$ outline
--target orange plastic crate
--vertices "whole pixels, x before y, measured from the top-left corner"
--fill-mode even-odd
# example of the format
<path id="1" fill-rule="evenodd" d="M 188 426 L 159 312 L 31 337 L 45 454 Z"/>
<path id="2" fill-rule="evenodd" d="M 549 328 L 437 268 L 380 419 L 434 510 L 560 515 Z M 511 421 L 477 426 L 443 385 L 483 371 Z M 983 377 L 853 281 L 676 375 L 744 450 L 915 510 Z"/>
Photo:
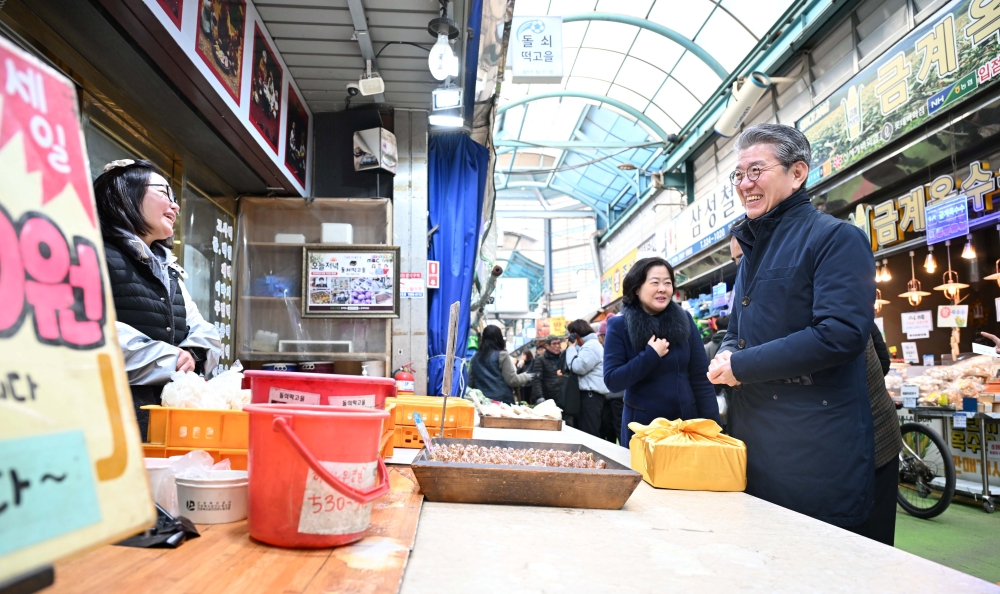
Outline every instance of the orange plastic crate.
<path id="1" fill-rule="evenodd" d="M 395 404 L 391 402 L 387 402 L 385 411 L 389 412 L 389 416 L 385 421 L 383 425 L 383 431 L 381 441 L 382 445 L 380 454 L 384 459 L 393 455 L 395 439 L 395 418 L 393 409 Z"/>
<path id="2" fill-rule="evenodd" d="M 150 458 L 165 458 L 184 455 L 192 451 L 201 450 L 212 456 L 214 462 L 218 462 L 224 459 L 230 459 L 231 469 L 238 470 L 247 470 L 248 464 L 248 453 L 247 449 L 226 449 L 192 448 L 168 447 L 156 444 L 149 444 L 143 443 L 144 456 Z"/>
<path id="3" fill-rule="evenodd" d="M 440 428 L 441 422 L 442 398 L 434 396 L 403 396 L 386 401 L 394 404 L 395 426 L 415 426 L 413 414 L 419 412 L 427 426 Z M 471 402 L 458 398 L 449 398 L 446 415 L 445 428 L 473 428 L 476 411 Z"/>
<path id="4" fill-rule="evenodd" d="M 141 407 L 149 411 L 150 416 L 146 440 L 151 444 L 157 444 L 173 448 L 244 450 L 248 450 L 249 434 L 249 414 L 241 411 L 174 408 L 149 405 Z"/>
<path id="5" fill-rule="evenodd" d="M 395 447 L 404 448 L 424 448 L 424 443 L 415 426 L 397 426 L 395 429 L 395 439 L 394 443 Z M 473 427 L 450 428 L 446 427 L 444 433 L 446 438 L 460 438 L 471 439 L 473 435 Z M 440 427 L 432 428 L 428 427 L 428 432 L 432 438 L 440 435 Z"/>

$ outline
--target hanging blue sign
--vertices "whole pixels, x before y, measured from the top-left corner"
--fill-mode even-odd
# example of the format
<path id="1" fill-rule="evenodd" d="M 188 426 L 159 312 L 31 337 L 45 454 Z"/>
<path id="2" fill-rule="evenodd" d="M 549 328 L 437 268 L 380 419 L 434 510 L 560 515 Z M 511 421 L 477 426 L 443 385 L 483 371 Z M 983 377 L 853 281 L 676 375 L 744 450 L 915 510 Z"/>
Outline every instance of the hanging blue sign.
<path id="1" fill-rule="evenodd" d="M 968 199 L 964 194 L 925 207 L 926 243 L 930 245 L 969 234 Z"/>

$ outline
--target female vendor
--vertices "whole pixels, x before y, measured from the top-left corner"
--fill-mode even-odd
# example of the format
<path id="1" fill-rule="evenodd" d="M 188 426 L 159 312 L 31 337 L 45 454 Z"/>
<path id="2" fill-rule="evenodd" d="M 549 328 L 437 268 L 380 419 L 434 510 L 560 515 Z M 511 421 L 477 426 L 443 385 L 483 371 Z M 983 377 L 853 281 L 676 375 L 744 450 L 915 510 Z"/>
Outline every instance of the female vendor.
<path id="1" fill-rule="evenodd" d="M 149 416 L 140 406 L 160 403 L 162 389 L 177 371 L 208 374 L 217 366 L 221 351 L 221 340 L 215 327 L 202 317 L 182 282 L 187 275 L 179 266 L 171 251 L 174 225 L 179 206 L 168 182 L 149 161 L 124 159 L 109 163 L 93 184 L 114 303 L 117 314 L 116 328 L 126 367 L 141 436 L 146 440 Z"/>

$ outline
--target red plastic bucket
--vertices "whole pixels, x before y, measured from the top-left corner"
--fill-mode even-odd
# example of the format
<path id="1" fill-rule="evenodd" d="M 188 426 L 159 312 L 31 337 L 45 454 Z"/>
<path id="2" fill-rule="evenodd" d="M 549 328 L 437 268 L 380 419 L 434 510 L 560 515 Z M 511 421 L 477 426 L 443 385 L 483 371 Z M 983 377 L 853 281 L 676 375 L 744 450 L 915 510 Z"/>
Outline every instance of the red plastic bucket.
<path id="1" fill-rule="evenodd" d="M 341 406 L 357 406 L 384 409 L 385 398 L 396 396 L 396 388 L 394 379 L 347 375 L 248 370 L 244 372 L 243 389 L 251 389 L 251 402 L 255 404 L 260 403 L 272 403 Z"/>
<path id="2" fill-rule="evenodd" d="M 285 404 L 250 404 L 242 409 L 249 414 L 249 494 L 248 527 L 252 538 L 273 545 L 292 548 L 323 548 L 351 543 L 362 538 L 369 524 L 372 501 L 389 491 L 388 473 L 379 453 L 381 431 L 389 413 L 383 410 Z"/>

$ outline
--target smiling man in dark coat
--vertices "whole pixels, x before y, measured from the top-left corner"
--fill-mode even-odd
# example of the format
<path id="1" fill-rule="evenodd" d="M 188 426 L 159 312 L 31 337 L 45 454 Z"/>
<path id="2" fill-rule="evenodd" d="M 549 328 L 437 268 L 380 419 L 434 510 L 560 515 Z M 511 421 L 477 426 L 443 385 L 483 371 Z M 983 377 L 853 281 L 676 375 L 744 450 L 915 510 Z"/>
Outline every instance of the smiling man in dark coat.
<path id="1" fill-rule="evenodd" d="M 733 309 L 726 337 L 708 372 L 712 383 L 734 386 L 729 432 L 747 445 L 747 493 L 850 531 L 867 520 L 872 507 L 874 484 L 873 422 L 866 384 L 865 351 L 874 317 L 875 267 L 868 240 L 860 229 L 814 209 L 804 189 L 812 153 L 807 138 L 793 127 L 762 123 L 744 131 L 734 147 L 740 158 L 731 178 L 747 211 L 747 218 L 732 231 L 744 253 L 735 284 Z"/>

